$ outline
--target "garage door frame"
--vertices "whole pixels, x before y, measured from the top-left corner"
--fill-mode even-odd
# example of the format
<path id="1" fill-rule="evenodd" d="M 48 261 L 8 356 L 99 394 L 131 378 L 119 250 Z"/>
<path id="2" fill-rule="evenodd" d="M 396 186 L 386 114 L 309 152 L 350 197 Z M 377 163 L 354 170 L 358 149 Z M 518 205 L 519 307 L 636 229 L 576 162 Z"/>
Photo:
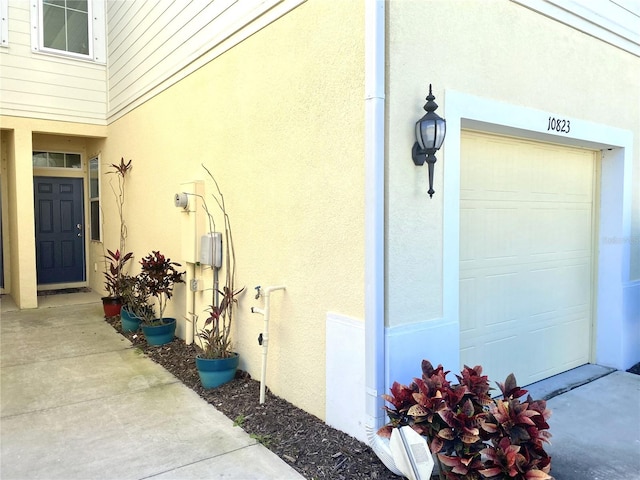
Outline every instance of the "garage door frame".
<path id="1" fill-rule="evenodd" d="M 600 364 L 623 369 L 636 354 L 634 345 L 619 346 L 630 328 L 629 314 L 624 309 L 624 296 L 629 283 L 630 242 L 611 240 L 630 238 L 632 189 L 631 178 L 633 135 L 630 131 L 569 117 L 572 127 L 570 133 L 551 133 L 546 131 L 549 117 L 562 117 L 556 112 L 543 111 L 503 103 L 454 91 L 448 89 L 445 93 L 445 116 L 448 126 L 444 147 L 443 228 L 443 331 L 453 324 L 459 325 L 459 295 L 460 147 L 461 130 L 465 128 L 484 132 L 601 151 L 599 202 L 596 209 L 597 218 L 594 224 L 599 233 L 594 248 L 597 252 L 595 291 L 593 297 L 596 304 L 593 313 L 595 344 L 593 351 L 593 361 Z M 459 366 L 459 338 L 448 337 L 448 350 L 441 360 L 443 364 Z"/>

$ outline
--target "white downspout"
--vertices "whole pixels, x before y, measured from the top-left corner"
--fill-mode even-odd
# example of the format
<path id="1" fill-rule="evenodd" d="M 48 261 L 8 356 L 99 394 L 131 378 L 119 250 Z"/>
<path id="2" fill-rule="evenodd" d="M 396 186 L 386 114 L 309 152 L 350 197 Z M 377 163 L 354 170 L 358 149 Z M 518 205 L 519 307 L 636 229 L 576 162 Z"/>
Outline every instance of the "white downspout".
<path id="1" fill-rule="evenodd" d="M 385 383 L 385 307 L 384 234 L 385 180 L 384 176 L 385 86 L 385 0 L 366 0 L 365 7 L 365 359 L 366 423 L 367 430 L 374 432 L 386 422 L 383 408 L 384 403 L 380 396 L 384 393 Z"/>

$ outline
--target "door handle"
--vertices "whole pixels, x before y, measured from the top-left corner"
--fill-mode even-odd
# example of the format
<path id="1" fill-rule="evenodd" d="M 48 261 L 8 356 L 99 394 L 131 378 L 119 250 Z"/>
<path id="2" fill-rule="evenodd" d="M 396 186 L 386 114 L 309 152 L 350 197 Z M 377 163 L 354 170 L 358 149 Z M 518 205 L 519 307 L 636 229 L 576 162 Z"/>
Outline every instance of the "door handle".
<path id="1" fill-rule="evenodd" d="M 76 227 L 78 230 L 82 230 L 82 224 L 78 223 L 76 226 Z"/>

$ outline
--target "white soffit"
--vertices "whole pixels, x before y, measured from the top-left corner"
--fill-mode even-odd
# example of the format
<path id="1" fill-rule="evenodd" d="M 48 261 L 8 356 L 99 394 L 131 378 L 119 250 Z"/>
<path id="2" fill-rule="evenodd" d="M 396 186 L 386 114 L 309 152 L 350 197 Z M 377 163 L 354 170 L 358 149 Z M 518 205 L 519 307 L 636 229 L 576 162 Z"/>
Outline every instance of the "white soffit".
<path id="1" fill-rule="evenodd" d="M 220 5 L 225 15 L 223 21 L 215 26 L 216 35 L 212 37 L 203 36 L 206 41 L 198 43 L 203 38 L 197 39 L 195 34 L 190 36 L 191 50 L 188 55 L 169 55 L 173 51 L 169 51 L 163 61 L 157 66 L 159 70 L 148 73 L 153 77 L 151 81 L 143 80 L 142 84 L 126 89 L 116 96 L 112 87 L 109 92 L 109 106 L 107 116 L 107 123 L 111 123 L 164 90 L 191 74 L 215 58 L 297 7 L 307 0 L 228 0 L 222 3 L 211 4 L 211 6 Z M 207 19 L 207 21 L 223 20 L 221 16 Z"/>
<path id="2" fill-rule="evenodd" d="M 599 1 L 589 0 L 511 0 L 514 2 L 604 41 L 640 57 L 640 0 L 603 0 Z"/>

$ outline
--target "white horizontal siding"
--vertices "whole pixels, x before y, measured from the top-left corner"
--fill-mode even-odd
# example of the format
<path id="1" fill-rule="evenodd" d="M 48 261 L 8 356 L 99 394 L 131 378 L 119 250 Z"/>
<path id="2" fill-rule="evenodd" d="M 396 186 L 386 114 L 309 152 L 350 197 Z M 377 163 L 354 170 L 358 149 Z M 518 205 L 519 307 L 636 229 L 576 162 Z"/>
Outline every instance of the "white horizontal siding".
<path id="1" fill-rule="evenodd" d="M 8 47 L 0 50 L 0 114 L 5 115 L 97 124 L 105 124 L 107 107 L 106 66 L 86 61 L 81 61 L 59 56 L 35 53 L 31 51 L 30 16 L 30 2 L 10 2 L 8 10 Z"/>
<path id="2" fill-rule="evenodd" d="M 635 0 L 511 0 L 583 32 L 636 55 L 640 57 L 640 2 Z"/>
<path id="3" fill-rule="evenodd" d="M 32 9 L 29 2 L 16 1 L 8 3 L 7 47 L 0 49 L 0 114 L 87 123 L 104 124 L 138 105 L 182 78 L 300 4 L 305 0 L 223 0 L 203 1 L 168 0 L 163 2 L 125 1 L 107 1 L 109 68 L 99 63 L 34 52 L 32 46 Z"/>
<path id="4" fill-rule="evenodd" d="M 109 77 L 110 87 L 115 97 L 117 93 L 128 89 L 146 76 L 146 85 L 153 83 L 154 78 L 163 78 L 171 69 L 176 59 L 189 54 L 189 47 L 196 41 L 199 30 L 223 12 L 225 8 L 233 4 L 235 0 L 217 0 L 199 10 L 200 3 L 190 3 L 185 5 L 181 2 L 171 3 L 168 8 L 161 10 L 158 6 L 166 7 L 164 3 L 159 4 L 144 2 L 149 8 L 143 14 L 148 25 L 128 25 L 121 30 L 125 40 L 122 44 L 114 44 L 110 52 L 110 73 Z M 143 27 L 142 31 L 137 30 L 138 26 Z"/>
<path id="5" fill-rule="evenodd" d="M 161 2 L 107 2 L 109 69 L 109 120 L 113 120 L 186 75 L 203 65 L 240 41 L 297 6 L 305 0 L 235 0 L 191 1 L 178 0 Z"/>

